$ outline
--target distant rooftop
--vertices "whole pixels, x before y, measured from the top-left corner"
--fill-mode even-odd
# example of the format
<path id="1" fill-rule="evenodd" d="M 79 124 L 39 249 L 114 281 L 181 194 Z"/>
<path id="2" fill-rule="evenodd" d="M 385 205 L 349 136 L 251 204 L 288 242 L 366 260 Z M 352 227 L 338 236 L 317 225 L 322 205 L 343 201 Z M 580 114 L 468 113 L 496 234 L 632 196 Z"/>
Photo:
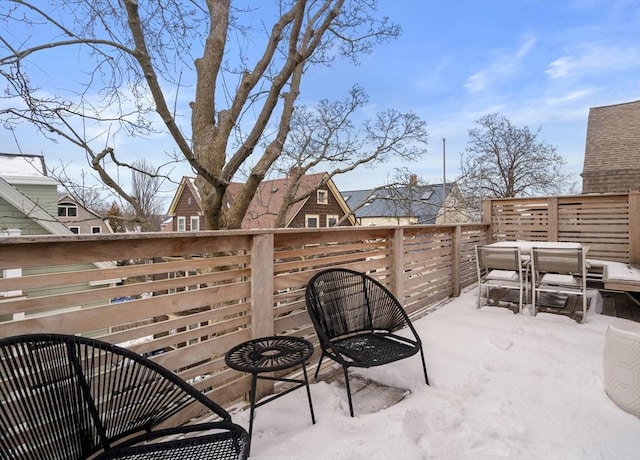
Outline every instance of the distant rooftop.
<path id="1" fill-rule="evenodd" d="M 30 155 L 16 154 L 0 153 L 0 176 L 6 177 L 8 176 L 31 177 L 42 177 L 47 176 L 46 164 L 43 155 Z"/>

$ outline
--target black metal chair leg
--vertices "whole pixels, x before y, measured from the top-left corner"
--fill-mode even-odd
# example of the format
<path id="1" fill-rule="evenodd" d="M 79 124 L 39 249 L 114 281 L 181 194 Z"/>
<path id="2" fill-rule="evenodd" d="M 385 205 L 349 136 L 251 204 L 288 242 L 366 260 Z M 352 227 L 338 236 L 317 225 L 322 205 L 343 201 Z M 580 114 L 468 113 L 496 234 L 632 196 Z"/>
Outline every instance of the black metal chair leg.
<path id="1" fill-rule="evenodd" d="M 303 371 L 306 388 L 308 399 L 312 423 L 315 424 L 315 418 L 314 411 L 312 403 L 311 395 L 309 386 L 308 377 L 306 369 L 306 364 L 302 362 L 302 369 Z"/>
<path id="2" fill-rule="evenodd" d="M 323 351 L 320 357 L 316 370 L 314 377 L 317 380 L 321 366 L 322 361 L 325 355 L 324 351 Z"/>
<path id="3" fill-rule="evenodd" d="M 250 413 L 249 436 L 249 443 L 248 452 L 250 456 L 252 437 L 252 433 L 254 416 L 255 406 L 256 393 L 257 381 L 257 374 L 252 372 L 252 377 L 250 395 Z"/>
<path id="4" fill-rule="evenodd" d="M 347 367 L 343 367 L 344 376 L 345 380 L 345 384 L 348 397 L 349 408 L 351 417 L 354 417 L 354 412 L 351 394 L 350 387 L 348 372 Z"/>
<path id="5" fill-rule="evenodd" d="M 425 379 L 426 384 L 429 385 L 429 383 L 426 366 L 424 354 L 423 350 L 421 347 L 420 351 L 422 363 Z"/>

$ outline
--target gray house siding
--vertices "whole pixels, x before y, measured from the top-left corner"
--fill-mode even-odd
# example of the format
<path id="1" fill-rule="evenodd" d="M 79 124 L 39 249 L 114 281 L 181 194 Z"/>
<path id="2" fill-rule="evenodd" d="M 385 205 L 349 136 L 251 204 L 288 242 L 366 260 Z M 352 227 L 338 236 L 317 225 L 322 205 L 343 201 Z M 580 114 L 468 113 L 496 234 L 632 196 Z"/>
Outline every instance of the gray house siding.
<path id="1" fill-rule="evenodd" d="M 0 220 L 0 232 L 5 234 L 8 230 L 15 229 L 19 229 L 22 235 L 38 235 L 49 234 L 49 232 L 36 222 L 14 207 L 5 200 L 0 197 L 0 216 L 2 217 Z"/>

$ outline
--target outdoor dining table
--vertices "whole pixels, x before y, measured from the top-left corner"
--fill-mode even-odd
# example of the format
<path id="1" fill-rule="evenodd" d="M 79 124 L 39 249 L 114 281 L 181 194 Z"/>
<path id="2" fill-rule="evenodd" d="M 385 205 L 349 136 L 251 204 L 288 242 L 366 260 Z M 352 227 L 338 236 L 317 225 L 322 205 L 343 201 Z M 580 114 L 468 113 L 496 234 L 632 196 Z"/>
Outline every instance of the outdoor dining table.
<path id="1" fill-rule="evenodd" d="M 583 244 L 575 242 L 559 242 L 537 241 L 502 241 L 498 242 L 495 242 L 488 245 L 490 247 L 519 247 L 522 255 L 530 255 L 533 247 L 546 248 L 555 248 L 568 249 L 581 248 Z"/>

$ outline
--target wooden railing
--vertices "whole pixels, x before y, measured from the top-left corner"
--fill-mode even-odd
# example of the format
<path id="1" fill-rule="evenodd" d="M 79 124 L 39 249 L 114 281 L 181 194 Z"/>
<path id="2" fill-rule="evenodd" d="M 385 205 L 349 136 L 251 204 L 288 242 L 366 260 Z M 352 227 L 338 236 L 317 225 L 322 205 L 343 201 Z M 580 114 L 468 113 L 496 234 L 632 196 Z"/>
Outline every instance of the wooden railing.
<path id="1" fill-rule="evenodd" d="M 589 247 L 589 257 L 595 259 L 640 264 L 640 191 L 627 194 L 582 195 L 568 196 L 496 199 L 484 200 L 483 216 L 484 223 L 490 226 L 490 241 L 524 240 L 529 241 L 567 241 L 578 242 Z"/>
<path id="2" fill-rule="evenodd" d="M 249 389 L 248 378 L 226 367 L 223 354 L 234 345 L 251 338 L 277 334 L 293 334 L 317 341 L 305 308 L 304 294 L 308 279 L 321 269 L 338 266 L 349 267 L 372 274 L 400 298 L 409 314 L 415 317 L 425 314 L 446 298 L 458 295 L 461 289 L 476 281 L 474 245 L 486 243 L 488 238 L 487 225 L 424 226 L 245 231 L 24 237 L 0 238 L 0 291 L 5 297 L 0 297 L 0 337 L 39 332 L 51 332 L 88 335 L 125 346 L 148 356 L 181 376 L 223 405 L 241 398 Z"/>
<path id="3" fill-rule="evenodd" d="M 252 338 L 276 334 L 303 336 L 316 343 L 316 338 L 305 308 L 304 296 L 307 280 L 323 268 L 341 266 L 367 272 L 385 284 L 403 303 L 408 313 L 414 317 L 426 314 L 442 302 L 476 281 L 474 245 L 503 240 L 576 241 L 590 246 L 589 257 L 640 264 L 640 193 L 607 195 L 485 200 L 485 224 L 317 229 L 292 229 L 247 231 L 23 237 L 0 237 L 0 337 L 38 332 L 52 332 L 91 335 L 147 355 L 179 375 L 223 405 L 242 398 L 249 388 L 248 378 L 226 367 L 223 354 L 236 344 Z"/>

